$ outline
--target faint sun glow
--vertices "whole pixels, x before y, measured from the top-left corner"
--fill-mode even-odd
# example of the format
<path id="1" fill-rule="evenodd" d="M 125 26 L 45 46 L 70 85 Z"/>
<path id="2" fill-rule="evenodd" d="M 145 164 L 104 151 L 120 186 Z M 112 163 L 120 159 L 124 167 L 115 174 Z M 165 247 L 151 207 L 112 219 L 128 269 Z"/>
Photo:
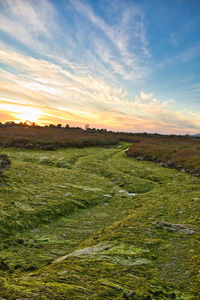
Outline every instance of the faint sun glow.
<path id="1" fill-rule="evenodd" d="M 36 121 L 40 118 L 41 114 L 41 111 L 39 109 L 30 107 L 23 107 L 22 109 L 21 107 L 21 112 L 17 112 L 17 117 L 16 115 L 17 119 L 18 119 L 23 122 L 27 121 L 27 120 L 31 122 L 38 122 Z"/>
<path id="2" fill-rule="evenodd" d="M 9 105 L 9 109 L 13 117 L 18 121 L 23 122 L 28 121 L 33 122 L 37 122 L 40 117 L 42 113 L 43 112 L 39 109 L 34 107 L 24 106 L 13 105 Z"/>
<path id="3" fill-rule="evenodd" d="M 30 106 L 10 104 L 10 103 L 8 104 L 0 103 L 0 111 L 3 110 L 4 110 L 10 113 L 8 114 L 17 121 L 20 122 L 30 121 L 31 122 L 35 122 L 37 123 L 39 119 L 43 114 L 43 112 L 38 108 Z"/>

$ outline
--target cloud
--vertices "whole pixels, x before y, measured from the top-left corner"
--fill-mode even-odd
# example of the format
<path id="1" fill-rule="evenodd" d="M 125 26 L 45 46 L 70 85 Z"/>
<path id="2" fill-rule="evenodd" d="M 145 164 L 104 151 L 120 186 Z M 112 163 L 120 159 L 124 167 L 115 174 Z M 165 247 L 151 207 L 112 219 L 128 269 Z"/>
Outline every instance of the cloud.
<path id="1" fill-rule="evenodd" d="M 200 56 L 200 43 L 197 43 L 197 44 L 186 49 L 180 54 L 180 57 L 183 62 L 188 62 Z"/>
<path id="2" fill-rule="evenodd" d="M 137 111 L 137 116 L 146 120 L 150 120 L 149 126 L 155 123 L 156 127 L 153 129 L 160 128 L 161 132 L 175 133 L 187 131 L 190 132 L 196 131 L 200 129 L 200 113 L 174 110 L 168 106 L 173 100 L 166 101 L 162 102 L 156 98 L 152 98 L 149 102 L 145 102 L 141 98 L 137 97 L 133 104 L 133 108 Z"/>
<path id="3" fill-rule="evenodd" d="M 115 11 L 114 21 L 112 25 L 96 13 L 90 5 L 86 2 L 75 0 L 70 0 L 71 6 L 67 3 L 66 8 L 71 10 L 67 12 L 71 14 L 72 6 L 78 16 L 76 26 L 67 20 L 63 20 L 53 3 L 47 0 L 38 0 L 32 1 L 24 0 L 5 0 L 0 3 L 0 30 L 12 39 L 12 46 L 17 42 L 34 52 L 35 57 L 42 54 L 45 58 L 47 52 L 50 60 L 62 66 L 66 64 L 70 66 L 69 60 L 78 61 L 82 61 L 82 71 L 84 71 L 85 65 L 95 74 L 100 74 L 104 78 L 112 77 L 113 82 L 119 77 L 129 81 L 136 81 L 147 76 L 150 71 L 149 60 L 150 55 L 148 49 L 148 44 L 145 29 L 145 17 L 143 11 L 138 6 L 125 4 L 123 1 L 111 2 L 106 9 L 111 12 Z M 99 67 L 99 69 L 94 70 L 94 65 L 88 56 L 88 49 Z M 83 26 L 83 19 L 89 21 L 89 35 L 87 30 L 87 26 Z M 85 37 L 87 37 L 89 43 L 89 47 L 85 45 Z M 78 50 L 82 50 L 80 56 Z M 64 27 L 68 25 L 68 30 Z M 72 67 L 75 68 L 75 63 Z M 66 52 L 66 45 L 68 48 Z"/>
<path id="4" fill-rule="evenodd" d="M 147 47 L 148 45 L 145 28 L 145 20 L 143 12 L 140 8 L 134 5 L 125 5 L 125 3 L 121 1 L 115 1 L 110 3 L 110 7 L 107 7 L 107 10 L 113 11 L 117 14 L 113 14 L 111 19 L 115 21 L 115 25 L 111 25 L 98 15 L 97 15 L 93 9 L 88 3 L 77 0 L 70 0 L 71 3 L 76 11 L 88 20 L 93 26 L 92 30 L 94 33 L 92 36 L 92 41 L 95 53 L 97 54 L 99 59 L 110 67 L 114 74 L 118 74 L 127 80 L 136 80 L 145 77 L 149 71 L 148 59 L 151 57 Z M 100 34 L 98 30 L 102 31 Z"/>
<path id="5" fill-rule="evenodd" d="M 56 16 L 56 12 L 52 5 L 46 0 L 38 0 L 34 1 L 22 0 L 5 0 L 0 2 L 0 31 L 2 31 L 21 43 L 29 47 L 34 47 L 38 50 L 44 49 L 45 43 L 41 40 L 47 38 L 51 38 L 52 33 L 57 30 L 57 26 L 55 23 Z"/>
<path id="6" fill-rule="evenodd" d="M 92 76 L 87 69 L 82 69 L 81 65 L 71 63 L 67 61 L 63 66 L 56 63 L 56 57 L 53 62 L 43 59 L 38 59 L 28 56 L 23 55 L 5 48 L 0 50 L 0 61 L 3 66 L 0 70 L 1 106 L 2 111 L 10 111 L 10 115 L 16 112 L 13 106 L 19 105 L 29 107 L 35 107 L 41 111 L 39 122 L 45 124 L 48 122 L 58 122 L 64 124 L 67 122 L 81 126 L 88 122 L 92 126 L 109 128 L 113 130 L 140 131 L 171 133 L 194 133 L 200 130 L 200 116 L 198 113 L 185 111 L 177 111 L 170 108 L 171 102 L 158 100 L 151 94 L 146 93 L 142 91 L 133 101 L 128 98 L 126 93 L 121 89 L 111 85 L 101 78 Z"/>
<path id="7" fill-rule="evenodd" d="M 2 111 L 0 111 L 0 123 L 8 120 L 13 121 L 16 119 L 11 115 L 10 111 L 4 110 Z"/>
<path id="8" fill-rule="evenodd" d="M 152 98 L 152 94 L 148 94 L 143 92 L 142 90 L 140 93 L 140 98 L 145 101 L 151 99 Z"/>
<path id="9" fill-rule="evenodd" d="M 200 43 L 198 42 L 193 45 L 184 49 L 184 50 L 174 55 L 174 54 L 164 58 L 161 62 L 157 63 L 157 67 L 160 68 L 160 69 L 173 64 L 178 61 L 182 63 L 188 63 L 196 59 L 200 56 Z"/>
<path id="10" fill-rule="evenodd" d="M 95 101 L 102 104 L 109 103 L 111 105 L 115 103 L 118 104 L 122 101 L 124 94 L 120 89 L 117 89 L 110 86 L 102 79 L 96 78 L 89 74 L 81 73 L 80 74 L 78 66 L 71 64 L 69 69 L 48 61 L 25 56 L 15 52 L 5 49 L 0 50 L 1 61 L 5 66 L 1 70 L 1 78 L 0 85 L 5 98 L 6 97 L 17 99 L 25 99 L 31 103 L 35 102 L 41 105 L 50 103 L 54 106 L 68 105 L 69 108 L 75 105 L 86 108 L 87 105 L 95 107 Z"/>

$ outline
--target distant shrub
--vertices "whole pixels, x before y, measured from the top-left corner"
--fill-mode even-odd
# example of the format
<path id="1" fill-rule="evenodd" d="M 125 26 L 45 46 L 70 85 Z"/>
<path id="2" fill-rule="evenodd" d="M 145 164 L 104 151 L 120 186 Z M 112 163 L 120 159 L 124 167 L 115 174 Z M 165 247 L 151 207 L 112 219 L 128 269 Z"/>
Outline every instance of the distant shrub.
<path id="1" fill-rule="evenodd" d="M 26 148 L 31 149 L 35 148 L 47 150 L 54 150 L 60 147 L 78 147 L 78 148 L 90 146 L 100 146 L 113 144 L 117 144 L 120 140 L 120 135 L 115 133 L 102 132 L 78 130 L 51 128 L 23 128 L 5 127 L 0 129 L 0 147 L 9 147 Z M 128 137 L 124 136 L 123 140 L 129 139 L 133 139 L 132 137 Z"/>
<path id="2" fill-rule="evenodd" d="M 129 156 L 156 162 L 166 166 L 173 167 L 180 170 L 198 175 L 200 175 L 200 140 L 196 138 L 189 137 L 167 136 L 155 136 L 151 137 L 141 137 L 140 142 L 132 145 L 125 153 Z"/>

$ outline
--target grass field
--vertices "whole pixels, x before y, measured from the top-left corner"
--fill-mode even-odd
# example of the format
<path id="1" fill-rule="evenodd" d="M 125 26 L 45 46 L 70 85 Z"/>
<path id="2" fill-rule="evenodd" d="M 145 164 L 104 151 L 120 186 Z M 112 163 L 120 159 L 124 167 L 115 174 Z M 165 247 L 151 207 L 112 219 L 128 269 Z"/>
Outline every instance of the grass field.
<path id="1" fill-rule="evenodd" d="M 199 256 L 200 244 L 199 218 L 200 198 L 200 178 L 172 169 L 162 167 L 150 162 L 127 157 L 124 150 L 130 145 L 125 143 L 117 146 L 74 148 L 62 148 L 52 151 L 7 148 L 1 149 L 0 153 L 7 153 L 12 161 L 11 169 L 5 172 L 0 179 L 0 232 L 1 236 L 0 261 L 0 298 L 5 299 L 199 299 L 200 295 L 199 285 L 200 281 L 199 272 L 200 260 Z"/>
<path id="2" fill-rule="evenodd" d="M 0 147 L 9 147 L 30 149 L 53 150 L 60 148 L 65 148 L 74 147 L 81 148 L 91 146 L 97 146 L 116 145 L 122 142 L 128 142 L 132 143 L 127 152 L 128 156 L 157 162 L 162 165 L 172 167 L 185 172 L 197 175 L 200 175 L 200 138 L 188 136 L 168 136 L 152 134 L 141 134 L 119 133 L 109 132 L 105 131 L 73 129 L 36 127 L 15 127 L 0 127 Z"/>

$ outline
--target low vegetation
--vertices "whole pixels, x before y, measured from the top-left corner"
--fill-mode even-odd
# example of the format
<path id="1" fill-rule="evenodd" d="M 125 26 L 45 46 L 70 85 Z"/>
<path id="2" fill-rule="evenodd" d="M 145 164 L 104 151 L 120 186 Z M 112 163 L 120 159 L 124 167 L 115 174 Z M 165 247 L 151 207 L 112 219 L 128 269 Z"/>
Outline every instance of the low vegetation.
<path id="1" fill-rule="evenodd" d="M 151 162 L 128 158 L 124 151 L 130 144 L 123 144 L 103 147 L 63 148 L 52 151 L 6 148 L 0 150 L 8 154 L 12 162 L 12 167 L 0 179 L 0 203 L 1 207 L 0 230 L 1 237 L 0 252 L 0 296 L 4 299 L 131 299 L 199 299 L 200 295 L 199 261 L 200 239 L 199 223 L 200 191 L 200 178 L 172 169 L 162 167 Z"/>
<path id="2" fill-rule="evenodd" d="M 120 133 L 108 132 L 105 130 L 98 130 L 92 129 L 82 130 L 81 128 L 75 129 L 71 128 L 49 127 L 13 127 L 10 126 L 6 127 L 0 127 L 0 147 L 11 147 L 31 149 L 54 150 L 61 147 L 79 147 L 79 148 L 91 146 L 103 146 L 108 145 L 117 144 L 121 141 L 138 142 L 138 139 L 132 134 Z"/>
<path id="3" fill-rule="evenodd" d="M 144 137 L 141 137 L 139 142 L 132 145 L 126 152 L 129 157 L 135 157 L 139 159 L 143 159 L 156 162 L 163 166 L 173 167 L 183 172 L 187 172 L 199 176 L 200 174 L 200 138 L 196 137 L 191 137 L 187 136 L 183 137 L 171 136 L 148 136 Z"/>

